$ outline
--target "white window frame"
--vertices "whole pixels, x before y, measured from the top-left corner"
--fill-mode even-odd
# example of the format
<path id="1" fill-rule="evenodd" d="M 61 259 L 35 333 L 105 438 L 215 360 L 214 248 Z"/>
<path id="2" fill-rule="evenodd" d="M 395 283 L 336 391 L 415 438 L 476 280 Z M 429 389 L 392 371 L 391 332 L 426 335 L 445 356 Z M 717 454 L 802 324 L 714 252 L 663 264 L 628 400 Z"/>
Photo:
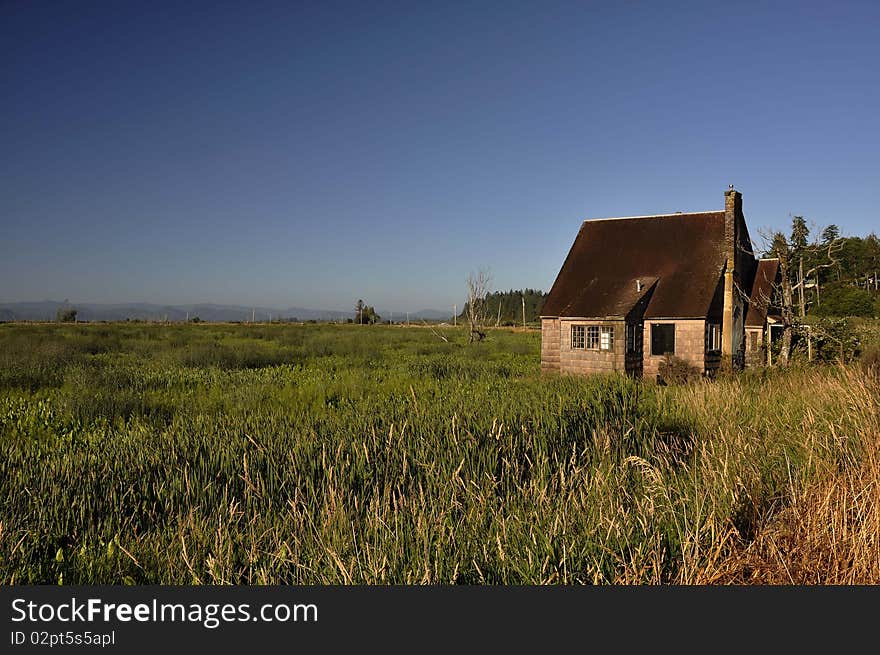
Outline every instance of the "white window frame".
<path id="1" fill-rule="evenodd" d="M 707 323 L 706 348 L 708 352 L 720 352 L 721 348 L 721 325 L 716 323 Z"/>
<path id="2" fill-rule="evenodd" d="M 586 327 L 586 340 L 585 345 L 587 350 L 598 350 L 600 346 L 600 329 L 598 325 L 590 325 Z"/>
<path id="3" fill-rule="evenodd" d="M 599 349 L 603 351 L 613 351 L 614 347 L 614 326 L 600 326 L 600 340 Z"/>
<path id="4" fill-rule="evenodd" d="M 586 331 L 586 326 L 582 325 L 571 325 L 570 340 L 571 349 L 585 349 Z"/>

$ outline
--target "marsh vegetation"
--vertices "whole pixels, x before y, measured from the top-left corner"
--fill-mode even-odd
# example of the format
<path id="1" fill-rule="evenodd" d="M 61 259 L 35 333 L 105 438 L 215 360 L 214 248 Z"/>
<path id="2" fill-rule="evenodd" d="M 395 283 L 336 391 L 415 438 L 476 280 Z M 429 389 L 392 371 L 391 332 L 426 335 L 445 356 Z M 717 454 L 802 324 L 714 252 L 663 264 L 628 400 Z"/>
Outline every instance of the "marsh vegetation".
<path id="1" fill-rule="evenodd" d="M 382 326 L 288 325 L 6 325 L 0 325 L 0 583 L 182 583 L 442 583 L 540 584 L 551 583 L 880 582 L 880 509 L 880 385 L 876 368 L 852 364 L 751 372 L 707 382 L 662 387 L 617 376 L 582 378 L 540 376 L 538 331 L 490 330 L 482 343 L 468 344 L 467 329 L 444 328 L 445 342 L 427 329 Z"/>

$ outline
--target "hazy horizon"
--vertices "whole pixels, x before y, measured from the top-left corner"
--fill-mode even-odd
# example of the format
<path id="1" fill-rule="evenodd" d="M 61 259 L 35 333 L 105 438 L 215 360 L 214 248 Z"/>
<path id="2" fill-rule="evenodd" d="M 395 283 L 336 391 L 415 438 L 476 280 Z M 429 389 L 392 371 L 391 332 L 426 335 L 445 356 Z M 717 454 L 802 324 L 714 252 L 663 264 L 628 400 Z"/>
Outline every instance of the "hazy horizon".
<path id="1" fill-rule="evenodd" d="M 255 310 L 263 320 L 267 311 L 273 313 L 276 318 L 282 318 L 292 311 L 303 310 L 316 313 L 323 312 L 330 314 L 356 314 L 354 303 L 351 308 L 317 306 L 313 307 L 291 304 L 273 306 L 265 305 L 250 305 L 242 303 L 191 302 L 173 303 L 157 303 L 148 301 L 98 302 L 76 299 L 55 299 L 51 298 L 20 300 L 7 300 L 0 298 L 0 309 L 24 305 L 43 305 L 56 304 L 68 306 L 74 309 L 86 307 L 117 308 L 142 307 L 183 309 L 201 307 L 205 308 L 240 309 L 248 313 Z M 424 306 L 405 308 L 386 307 L 365 301 L 366 306 L 371 306 L 385 319 L 393 317 L 410 315 L 414 316 L 427 313 L 440 313 L 447 309 L 451 318 L 454 309 L 461 313 L 464 307 L 463 301 L 447 308 Z"/>
<path id="2" fill-rule="evenodd" d="M 573 3 L 445 5 L 326 3 L 156 3 L 148 5 L 98 2 L 86 4 L 7 3 L 0 8 L 0 77 L 5 101 L 0 107 L 0 302 L 63 300 L 93 304 L 213 304 L 350 311 L 358 297 L 377 308 L 446 310 L 463 303 L 467 273 L 489 267 L 495 289 L 549 289 L 583 219 L 720 209 L 729 183 L 742 192 L 747 224 L 756 241 L 762 229 L 786 229 L 794 213 L 820 227 L 835 222 L 845 235 L 865 235 L 876 228 L 880 40 L 875 39 L 880 7 L 869 2 L 609 7 Z"/>

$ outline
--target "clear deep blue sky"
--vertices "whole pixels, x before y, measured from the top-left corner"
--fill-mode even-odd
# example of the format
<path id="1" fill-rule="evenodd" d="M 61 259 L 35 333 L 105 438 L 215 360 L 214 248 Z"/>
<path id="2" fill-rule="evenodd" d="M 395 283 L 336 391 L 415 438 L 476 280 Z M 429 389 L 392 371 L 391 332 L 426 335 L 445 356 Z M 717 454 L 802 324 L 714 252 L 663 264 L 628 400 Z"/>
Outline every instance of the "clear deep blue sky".
<path id="1" fill-rule="evenodd" d="M 837 222 L 844 234 L 865 234 L 879 227 L 880 3 L 811 3 L 500 3 L 38 2 L 0 2 L 0 301 L 58 299 L 86 302 L 206 302 L 350 309 L 357 298 L 398 311 L 461 305 L 468 271 L 489 266 L 496 288 L 549 288 L 583 219 L 722 208 L 724 191 L 731 182 L 742 192 L 750 230 L 785 227 L 796 213 L 819 225 Z"/>

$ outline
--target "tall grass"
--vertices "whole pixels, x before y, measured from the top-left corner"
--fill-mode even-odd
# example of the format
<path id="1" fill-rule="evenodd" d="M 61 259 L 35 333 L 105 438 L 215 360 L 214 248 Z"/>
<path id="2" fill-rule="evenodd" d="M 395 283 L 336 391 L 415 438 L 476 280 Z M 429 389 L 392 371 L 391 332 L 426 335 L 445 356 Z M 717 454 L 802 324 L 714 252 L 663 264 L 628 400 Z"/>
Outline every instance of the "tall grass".
<path id="1" fill-rule="evenodd" d="M 828 508 L 847 506 L 875 468 L 880 398 L 872 373 L 857 367 L 763 372 L 688 386 L 659 387 L 618 377 L 571 378 L 539 375 L 539 333 L 492 331 L 488 342 L 469 346 L 463 333 L 446 328 L 447 344 L 425 329 L 348 326 L 118 326 L 0 327 L 0 581 L 7 583 L 590 583 L 701 583 L 751 580 L 752 570 L 770 570 L 762 540 L 777 520 L 810 502 L 830 480 L 852 480 L 853 492 Z M 864 500 L 864 511 L 847 514 L 848 535 L 862 530 L 866 537 L 834 542 L 835 554 L 850 542 L 865 566 L 851 569 L 850 579 L 870 579 L 866 548 L 876 543 L 877 527 Z M 778 581 L 767 572 L 755 580 Z"/>

